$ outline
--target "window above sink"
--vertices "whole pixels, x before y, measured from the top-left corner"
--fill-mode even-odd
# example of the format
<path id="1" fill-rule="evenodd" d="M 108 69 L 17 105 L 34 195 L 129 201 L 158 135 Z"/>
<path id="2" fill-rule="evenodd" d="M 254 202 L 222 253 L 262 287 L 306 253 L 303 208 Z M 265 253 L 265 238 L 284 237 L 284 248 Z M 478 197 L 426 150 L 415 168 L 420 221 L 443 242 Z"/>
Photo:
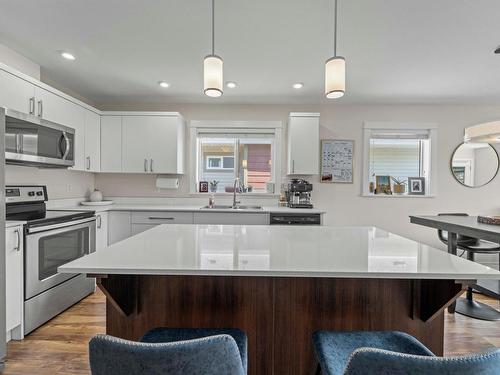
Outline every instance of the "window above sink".
<path id="1" fill-rule="evenodd" d="M 197 193 L 201 181 L 209 183 L 209 192 L 220 194 L 233 194 L 234 188 L 234 182 L 237 177 L 240 181 L 239 194 L 278 194 L 276 181 L 279 181 L 281 162 L 277 156 L 281 154 L 281 129 L 282 123 L 277 121 L 267 122 L 204 122 L 194 121 L 191 123 L 192 169 L 193 182 L 191 193 Z"/>

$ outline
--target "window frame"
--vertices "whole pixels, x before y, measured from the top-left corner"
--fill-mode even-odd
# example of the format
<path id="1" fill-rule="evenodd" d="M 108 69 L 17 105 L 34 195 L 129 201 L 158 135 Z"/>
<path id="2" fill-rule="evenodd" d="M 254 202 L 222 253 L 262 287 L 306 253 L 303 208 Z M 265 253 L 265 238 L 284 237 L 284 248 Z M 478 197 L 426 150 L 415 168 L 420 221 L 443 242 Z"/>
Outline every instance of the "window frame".
<path id="1" fill-rule="evenodd" d="M 212 155 L 208 155 L 207 154 L 206 159 L 205 169 L 210 170 L 229 170 L 234 169 L 234 156 L 226 156 Z M 209 159 L 219 159 L 221 167 L 210 167 L 209 164 Z M 224 167 L 224 158 L 233 158 L 233 167 L 227 168 L 229 167 Z"/>
<path id="2" fill-rule="evenodd" d="M 207 121 L 193 120 L 189 122 L 189 140 L 188 157 L 190 168 L 189 178 L 190 182 L 190 195 L 202 195 L 207 193 L 198 193 L 199 161 L 198 147 L 199 149 L 198 136 L 201 133 L 206 134 L 207 132 L 233 134 L 273 134 L 272 147 L 272 159 L 271 180 L 274 184 L 274 193 L 264 193 L 260 192 L 244 193 L 245 196 L 272 196 L 274 197 L 279 195 L 279 187 L 281 179 L 282 161 L 283 157 L 282 152 L 282 133 L 284 125 L 282 121 L 215 121 L 211 120 Z M 234 171 L 236 172 L 239 161 L 235 154 L 234 165 Z M 234 193 L 217 192 L 216 195 L 231 195 Z"/>
<path id="3" fill-rule="evenodd" d="M 438 127 L 436 123 L 410 122 L 364 122 L 363 131 L 363 164 L 361 180 L 361 196 L 366 197 L 403 198 L 412 198 L 433 197 L 437 195 L 437 176 L 438 148 L 437 150 Z M 369 188 L 370 178 L 369 174 L 370 168 L 370 141 L 372 138 L 372 133 L 380 130 L 409 131 L 420 131 L 425 130 L 429 132 L 429 146 L 427 162 L 421 163 L 421 175 L 425 177 L 426 185 L 425 195 L 396 195 L 374 194 L 369 192 Z M 421 150 L 421 160 L 425 150 Z"/>

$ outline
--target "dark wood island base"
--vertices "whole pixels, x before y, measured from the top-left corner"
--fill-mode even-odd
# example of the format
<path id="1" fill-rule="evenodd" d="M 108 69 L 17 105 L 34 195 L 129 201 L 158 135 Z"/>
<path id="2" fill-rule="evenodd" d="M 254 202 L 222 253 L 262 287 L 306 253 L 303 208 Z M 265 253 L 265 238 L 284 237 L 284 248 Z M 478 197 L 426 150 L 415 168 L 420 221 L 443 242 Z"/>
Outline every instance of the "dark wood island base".
<path id="1" fill-rule="evenodd" d="M 236 327 L 245 331 L 248 337 L 249 374 L 311 374 L 316 365 L 312 345 L 312 333 L 317 330 L 400 330 L 415 336 L 439 356 L 443 354 L 444 320 L 444 309 L 464 290 L 466 282 L 458 283 L 452 280 L 377 279 L 233 276 L 165 276 L 143 275 L 88 275 L 97 276 L 98 284 L 107 297 L 106 326 L 107 334 L 136 341 L 149 329 L 156 327 Z"/>

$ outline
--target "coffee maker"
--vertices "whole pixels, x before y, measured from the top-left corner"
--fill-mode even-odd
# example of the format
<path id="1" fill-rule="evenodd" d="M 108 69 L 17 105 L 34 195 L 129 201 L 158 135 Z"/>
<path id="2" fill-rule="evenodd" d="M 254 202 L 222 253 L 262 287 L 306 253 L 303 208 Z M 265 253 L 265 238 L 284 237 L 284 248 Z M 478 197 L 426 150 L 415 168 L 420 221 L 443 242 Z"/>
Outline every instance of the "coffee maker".
<path id="1" fill-rule="evenodd" d="M 288 189 L 286 192 L 286 196 L 289 208 L 313 208 L 313 204 L 311 202 L 311 193 L 313 189 L 313 185 L 307 181 L 302 179 L 292 179 L 288 185 Z"/>

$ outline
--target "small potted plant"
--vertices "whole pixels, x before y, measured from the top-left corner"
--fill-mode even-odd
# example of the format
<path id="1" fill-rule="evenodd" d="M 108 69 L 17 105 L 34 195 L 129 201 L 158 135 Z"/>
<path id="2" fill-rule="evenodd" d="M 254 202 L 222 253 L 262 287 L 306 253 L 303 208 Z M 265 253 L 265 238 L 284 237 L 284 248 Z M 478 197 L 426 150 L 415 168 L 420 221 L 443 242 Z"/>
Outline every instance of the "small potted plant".
<path id="1" fill-rule="evenodd" d="M 391 179 L 393 182 L 393 189 L 395 194 L 404 194 L 406 191 L 406 186 L 407 182 L 406 179 L 395 177 L 391 177 Z"/>
<path id="2" fill-rule="evenodd" d="M 217 192 L 217 187 L 219 183 L 219 181 L 215 180 L 212 181 L 211 180 L 209 184 L 210 188 L 210 192 L 214 192 L 213 193 Z"/>

